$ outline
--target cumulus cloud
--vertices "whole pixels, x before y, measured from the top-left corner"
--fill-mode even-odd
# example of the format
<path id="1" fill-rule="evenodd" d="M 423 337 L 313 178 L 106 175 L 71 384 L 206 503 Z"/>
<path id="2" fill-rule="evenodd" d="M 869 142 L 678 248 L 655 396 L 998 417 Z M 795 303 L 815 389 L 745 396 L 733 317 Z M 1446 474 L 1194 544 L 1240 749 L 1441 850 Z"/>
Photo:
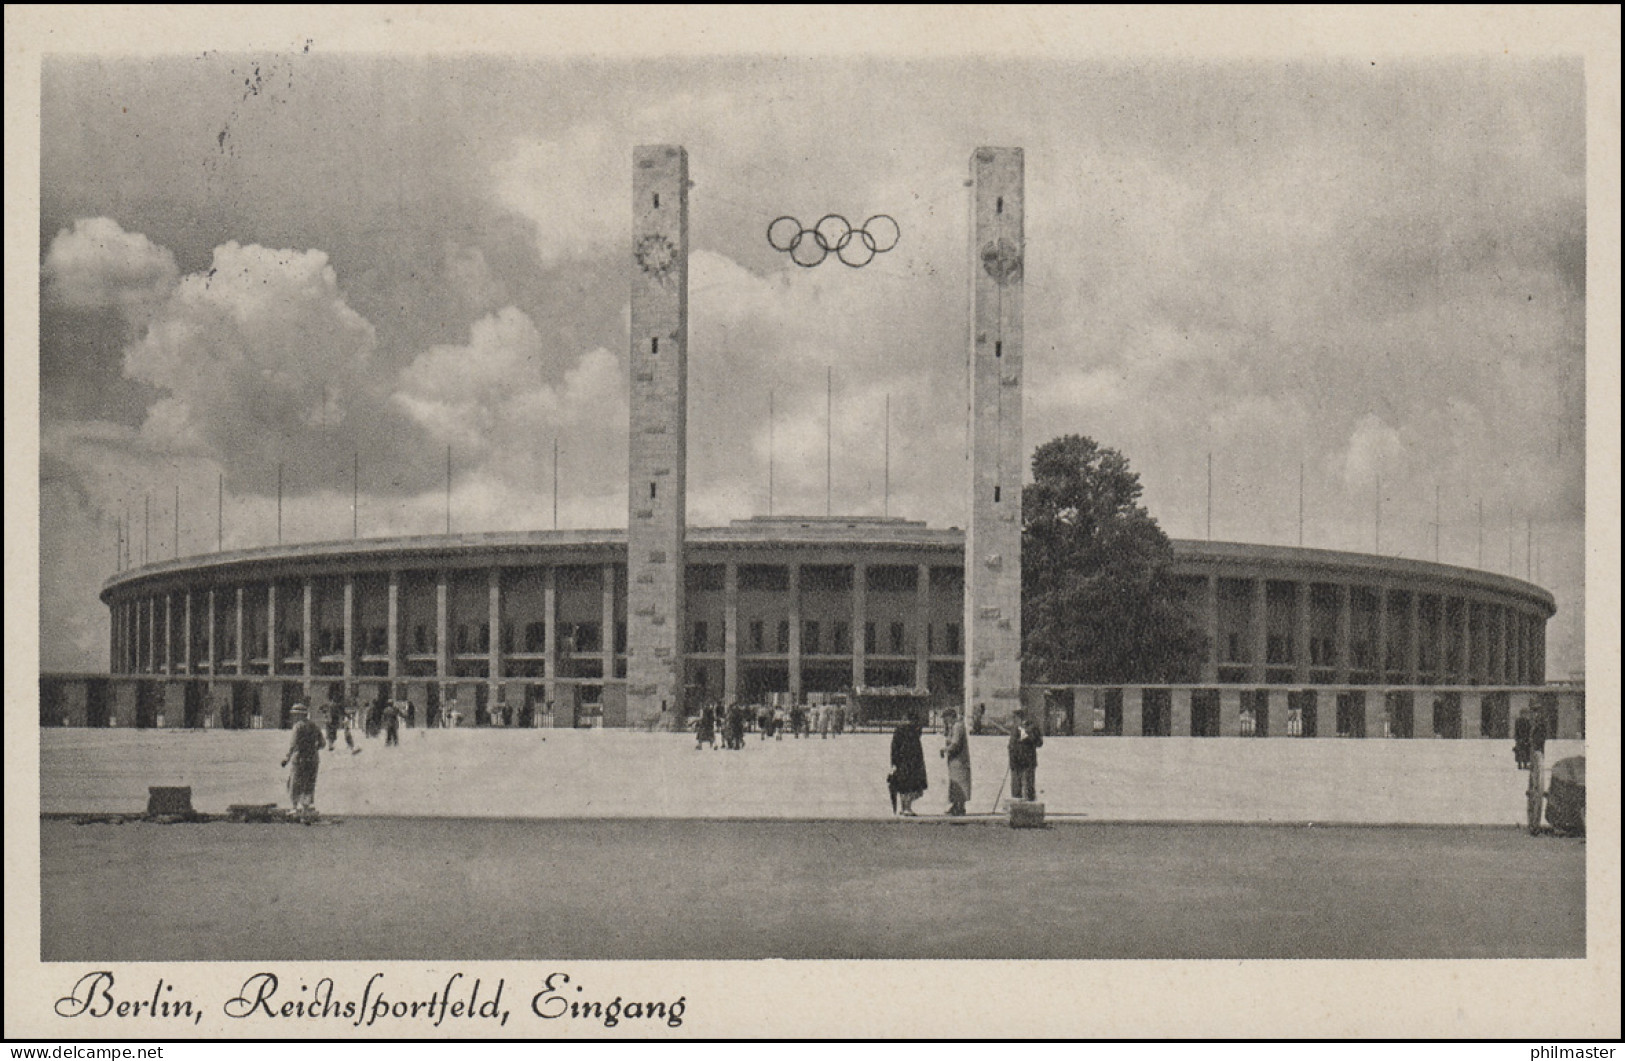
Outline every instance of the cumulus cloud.
<path id="1" fill-rule="evenodd" d="M 137 316 L 169 295 L 180 277 L 173 253 L 152 243 L 144 234 L 126 232 L 116 221 L 105 217 L 77 219 L 71 228 L 61 229 L 52 241 L 42 267 L 45 298 L 70 309 L 115 309 Z"/>

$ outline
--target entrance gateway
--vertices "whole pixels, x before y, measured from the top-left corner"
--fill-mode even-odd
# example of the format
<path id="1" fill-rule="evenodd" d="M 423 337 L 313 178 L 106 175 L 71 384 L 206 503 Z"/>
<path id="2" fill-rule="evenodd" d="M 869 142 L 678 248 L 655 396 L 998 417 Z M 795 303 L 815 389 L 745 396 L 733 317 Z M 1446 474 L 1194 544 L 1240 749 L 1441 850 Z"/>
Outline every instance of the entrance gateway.
<path id="1" fill-rule="evenodd" d="M 628 522 L 628 583 L 626 721 L 631 726 L 680 728 L 687 713 L 684 680 L 688 312 L 688 155 L 681 145 L 647 145 L 634 148 L 630 291 Z M 968 374 L 971 513 L 966 537 L 964 610 L 966 705 L 982 705 L 991 720 L 1006 721 L 1020 706 L 1022 413 L 1024 253 L 1024 160 L 1021 148 L 977 147 L 970 159 L 971 216 Z"/>

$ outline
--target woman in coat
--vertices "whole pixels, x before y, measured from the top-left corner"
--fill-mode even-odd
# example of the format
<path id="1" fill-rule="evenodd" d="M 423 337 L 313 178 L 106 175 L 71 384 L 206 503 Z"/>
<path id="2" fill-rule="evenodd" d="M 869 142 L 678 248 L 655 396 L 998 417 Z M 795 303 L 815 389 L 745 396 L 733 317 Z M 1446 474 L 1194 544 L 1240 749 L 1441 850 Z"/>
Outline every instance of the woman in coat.
<path id="1" fill-rule="evenodd" d="M 949 780 L 949 807 L 947 813 L 952 816 L 963 816 L 966 812 L 966 806 L 971 796 L 971 765 L 968 738 L 965 726 L 953 709 L 944 710 L 945 744 L 940 753 L 947 761 Z"/>
<path id="2" fill-rule="evenodd" d="M 901 801 L 899 813 L 905 816 L 917 816 L 911 806 L 927 789 L 928 783 L 922 744 L 922 728 L 917 718 L 911 717 L 896 727 L 892 739 L 890 757 L 892 770 L 891 787 Z"/>

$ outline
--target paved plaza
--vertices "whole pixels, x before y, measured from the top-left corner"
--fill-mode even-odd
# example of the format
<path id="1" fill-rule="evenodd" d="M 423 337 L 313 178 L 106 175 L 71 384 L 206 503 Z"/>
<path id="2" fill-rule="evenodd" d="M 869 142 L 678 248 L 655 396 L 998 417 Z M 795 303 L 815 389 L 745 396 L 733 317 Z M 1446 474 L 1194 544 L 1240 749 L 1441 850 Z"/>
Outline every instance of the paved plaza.
<path id="1" fill-rule="evenodd" d="M 356 734 L 360 754 L 324 753 L 317 789 L 317 808 L 329 815 L 491 818 L 885 819 L 892 815 L 886 789 L 889 735 L 855 732 L 827 739 L 761 740 L 751 733 L 742 752 L 695 750 L 692 736 L 624 730 L 404 730 L 399 747 Z M 1051 815 L 1095 822 L 1193 822 L 1514 825 L 1524 821 L 1526 775 L 1514 769 L 1510 741 L 1450 740 L 1058 738 L 1048 740 L 1040 753 L 1039 794 Z M 44 729 L 41 736 L 41 811 L 51 813 L 138 813 L 145 809 L 148 785 L 190 785 L 196 810 L 217 814 L 236 803 L 289 805 L 280 762 L 290 741 L 287 731 L 192 731 Z M 1004 737 L 973 737 L 973 813 L 993 812 L 1007 765 Z M 946 805 L 946 774 L 936 753 L 941 737 L 928 733 L 925 743 L 931 787 L 917 809 L 937 813 Z M 1580 741 L 1549 743 L 1547 762 L 1585 751 Z"/>

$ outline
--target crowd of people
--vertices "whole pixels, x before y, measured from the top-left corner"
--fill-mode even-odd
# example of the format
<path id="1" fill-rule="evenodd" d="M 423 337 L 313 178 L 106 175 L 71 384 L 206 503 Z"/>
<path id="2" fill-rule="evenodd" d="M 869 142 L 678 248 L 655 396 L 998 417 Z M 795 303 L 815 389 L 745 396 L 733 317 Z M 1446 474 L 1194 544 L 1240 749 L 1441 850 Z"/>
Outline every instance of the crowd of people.
<path id="1" fill-rule="evenodd" d="M 399 746 L 401 728 L 416 725 L 417 707 L 410 700 L 378 700 L 360 712 L 354 704 L 328 702 L 319 710 L 320 725 L 304 703 L 293 704 L 291 741 L 281 766 L 288 768 L 287 787 L 296 814 L 314 815 L 314 797 L 322 750 L 338 753 L 340 737 L 350 755 L 359 755 L 363 749 L 355 741 L 353 727 L 359 714 L 362 730 L 368 738 L 384 736 L 384 747 Z M 760 740 L 782 741 L 787 731 L 792 739 L 840 737 L 857 722 L 851 708 L 843 702 L 806 705 L 707 704 L 695 719 L 696 749 L 741 750 L 747 746 L 747 734 L 755 732 Z M 931 719 L 917 712 L 897 725 L 892 734 L 887 782 L 895 814 L 916 817 L 915 804 L 930 787 L 922 739 Z M 952 707 L 941 712 L 943 743 L 938 753 L 946 768 L 948 816 L 967 815 L 972 789 L 969 734 L 983 729 L 983 714 L 980 704 L 968 722 Z M 1024 711 L 1017 711 L 1009 731 L 1009 778 L 1012 799 L 1036 800 L 1037 748 L 1043 744 L 1042 728 Z M 439 712 L 438 724 L 449 728 L 462 722 L 454 700 Z"/>

